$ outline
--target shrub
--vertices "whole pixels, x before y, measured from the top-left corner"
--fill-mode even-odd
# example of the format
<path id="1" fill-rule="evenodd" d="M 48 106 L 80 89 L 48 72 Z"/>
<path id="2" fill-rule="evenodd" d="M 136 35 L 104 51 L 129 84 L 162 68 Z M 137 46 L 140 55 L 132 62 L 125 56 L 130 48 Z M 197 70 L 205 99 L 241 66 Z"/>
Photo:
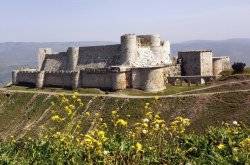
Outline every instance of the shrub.
<path id="1" fill-rule="evenodd" d="M 234 71 L 234 73 L 243 73 L 244 69 L 246 65 L 245 63 L 239 62 L 238 63 L 234 63 L 232 66 L 232 67 Z"/>

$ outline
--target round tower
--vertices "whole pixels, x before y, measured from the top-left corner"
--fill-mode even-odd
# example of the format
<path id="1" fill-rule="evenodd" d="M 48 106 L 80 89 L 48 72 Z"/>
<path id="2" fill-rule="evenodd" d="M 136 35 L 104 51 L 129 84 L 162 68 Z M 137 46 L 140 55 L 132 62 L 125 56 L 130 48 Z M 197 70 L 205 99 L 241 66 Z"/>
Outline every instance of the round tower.
<path id="1" fill-rule="evenodd" d="M 151 46 L 154 47 L 160 47 L 161 45 L 161 40 L 160 35 L 156 34 L 152 34 L 154 35 L 150 35 Z"/>
<path id="2" fill-rule="evenodd" d="M 79 53 L 79 47 L 69 47 L 67 51 L 68 59 L 68 70 L 75 70 L 77 65 Z"/>
<path id="3" fill-rule="evenodd" d="M 134 60 L 137 54 L 137 39 L 136 35 L 132 34 L 128 34 L 121 36 L 121 65 L 132 65 L 132 63 Z"/>
<path id="4" fill-rule="evenodd" d="M 79 83 L 80 71 L 76 71 L 78 72 L 73 72 L 72 75 L 72 89 L 76 89 L 79 88 Z"/>
<path id="5" fill-rule="evenodd" d="M 36 87 L 39 88 L 43 88 L 44 84 L 45 71 L 42 71 L 38 72 L 36 83 Z"/>
<path id="6" fill-rule="evenodd" d="M 18 76 L 17 78 L 18 74 L 19 71 L 18 70 L 14 70 L 13 72 L 12 70 L 12 83 L 13 85 L 17 85 L 18 83 Z"/>
<path id="7" fill-rule="evenodd" d="M 150 68 L 139 68 L 133 69 L 133 75 L 135 75 L 135 76 L 132 83 L 133 88 L 144 90 L 148 92 L 155 92 L 163 90 L 166 88 L 164 79 L 164 75 L 163 73 L 164 68 L 154 67 Z"/>
<path id="8" fill-rule="evenodd" d="M 152 35 L 150 35 L 151 46 L 151 50 L 156 54 L 160 54 L 161 52 L 161 40 L 160 35 L 156 34 Z"/>
<path id="9" fill-rule="evenodd" d="M 127 84 L 126 79 L 126 73 L 124 72 L 119 72 L 115 73 L 112 73 L 112 89 L 115 90 L 119 90 L 126 89 Z"/>
<path id="10" fill-rule="evenodd" d="M 39 48 L 38 51 L 38 71 L 44 70 L 43 69 L 43 64 L 46 57 L 46 54 L 52 54 L 52 49 L 50 48 Z"/>

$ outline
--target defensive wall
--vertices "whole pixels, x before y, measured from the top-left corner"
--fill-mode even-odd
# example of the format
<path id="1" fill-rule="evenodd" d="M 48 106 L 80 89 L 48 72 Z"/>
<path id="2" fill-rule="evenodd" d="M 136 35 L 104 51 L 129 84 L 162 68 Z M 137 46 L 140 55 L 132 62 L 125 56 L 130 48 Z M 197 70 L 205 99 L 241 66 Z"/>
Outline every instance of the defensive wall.
<path id="1" fill-rule="evenodd" d="M 111 45 L 96 46 L 82 47 L 71 47 L 65 52 L 55 53 L 53 54 L 51 48 L 45 48 L 39 49 L 38 58 L 38 70 L 52 71 L 65 70 L 78 70 L 86 68 L 103 68 L 113 66 L 117 66 L 122 65 L 130 67 L 155 67 L 160 66 L 167 65 L 171 64 L 170 53 L 170 45 L 169 41 L 162 41 L 159 35 L 141 35 L 137 36 L 133 34 L 128 34 L 121 36 L 121 44 Z"/>
<path id="2" fill-rule="evenodd" d="M 51 86 L 55 86 L 71 88 L 77 88 L 81 87 L 86 88 L 97 88 L 115 90 L 119 90 L 129 88 L 134 88 L 152 92 L 159 91 L 165 89 L 167 83 L 174 83 L 178 80 L 185 81 L 189 83 L 201 83 L 205 82 L 210 78 L 219 74 L 222 70 L 227 69 L 230 65 L 230 61 L 228 57 L 213 57 L 212 51 L 199 51 L 179 52 L 177 61 L 170 59 L 170 43 L 161 39 L 159 35 L 141 35 L 127 34 L 120 37 L 120 44 L 99 46 L 77 47 L 69 47 L 66 52 L 53 53 L 50 48 L 43 48 L 38 50 L 38 65 L 36 69 L 24 69 L 13 71 L 12 76 L 13 84 L 29 84 L 41 88 Z M 182 78 L 179 77 L 181 74 Z"/>
<path id="3" fill-rule="evenodd" d="M 26 71 L 19 70 L 13 71 L 12 82 L 16 85 L 21 84 L 35 86 L 38 88 L 48 87 L 53 86 L 69 88 L 98 88 L 112 90 L 120 90 L 128 88 L 132 88 L 139 89 L 152 92 L 161 90 L 165 89 L 165 82 L 164 71 L 166 67 L 140 68 L 113 67 L 108 68 L 88 68 L 77 71 L 44 71 L 24 70 Z"/>
<path id="4" fill-rule="evenodd" d="M 230 62 L 230 58 L 226 56 L 223 56 L 219 57 L 213 57 L 213 75 L 217 76 L 218 75 L 223 71 L 231 68 Z"/>

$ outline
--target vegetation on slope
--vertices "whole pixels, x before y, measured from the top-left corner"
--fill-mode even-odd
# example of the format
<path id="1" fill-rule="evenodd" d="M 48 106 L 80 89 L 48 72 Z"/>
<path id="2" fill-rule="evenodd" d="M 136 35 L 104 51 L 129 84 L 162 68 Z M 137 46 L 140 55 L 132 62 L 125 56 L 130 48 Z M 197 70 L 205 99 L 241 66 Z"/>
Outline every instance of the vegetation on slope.
<path id="1" fill-rule="evenodd" d="M 179 116 L 191 119 L 192 123 L 188 129 L 197 132 L 203 132 L 209 126 L 215 126 L 224 121 L 227 122 L 231 122 L 235 120 L 244 122 L 248 127 L 250 124 L 250 101 L 249 103 L 250 96 L 250 92 L 234 92 L 230 93 L 212 95 L 163 98 L 159 98 L 156 104 L 153 98 L 142 99 L 130 98 L 92 97 L 81 97 L 84 106 L 79 110 L 79 114 L 85 111 L 95 112 L 99 112 L 105 122 L 109 123 L 112 110 L 118 109 L 119 113 L 128 120 L 132 122 L 142 116 L 145 103 L 150 103 L 153 110 L 161 112 L 163 118 L 168 122 Z M 0 138 L 6 139 L 12 135 L 20 138 L 26 134 L 36 136 L 43 127 L 48 128 L 52 125 L 49 121 L 51 114 L 51 102 L 58 104 L 57 96 L 41 94 L 19 93 L 11 93 L 7 94 L 2 92 L 0 95 Z M 126 118 L 127 115 L 131 115 L 129 119 Z"/>
<path id="2" fill-rule="evenodd" d="M 52 102 L 52 114 L 49 129 L 43 130 L 37 139 L 28 138 L 10 139 L 0 143 L 0 164 L 87 164 L 248 164 L 250 155 L 250 129 L 242 124 L 234 121 L 230 124 L 226 123 L 220 128 L 211 128 L 203 134 L 199 135 L 185 132 L 186 128 L 190 125 L 190 120 L 182 117 L 177 117 L 170 122 L 163 119 L 161 112 L 152 107 L 158 105 L 159 99 L 155 98 L 143 104 L 142 112 L 136 119 L 128 114 L 124 115 L 119 107 L 109 112 L 110 120 L 105 120 L 100 112 L 88 109 L 82 110 L 83 107 L 87 106 L 83 100 L 76 93 L 71 97 L 60 96 L 58 102 Z M 132 117 L 135 120 L 128 120 Z M 119 104 L 119 100 L 115 103 Z"/>

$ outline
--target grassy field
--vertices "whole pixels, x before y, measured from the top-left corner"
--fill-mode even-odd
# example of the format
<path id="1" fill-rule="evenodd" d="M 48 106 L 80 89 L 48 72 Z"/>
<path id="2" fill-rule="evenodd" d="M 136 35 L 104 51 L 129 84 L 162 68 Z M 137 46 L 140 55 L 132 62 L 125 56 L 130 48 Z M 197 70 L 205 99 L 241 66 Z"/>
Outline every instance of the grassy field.
<path id="1" fill-rule="evenodd" d="M 21 92 L 0 92 L 0 164 L 106 164 L 200 164 L 249 164 L 250 150 L 249 128 L 250 124 L 250 91 L 232 92 L 234 90 L 249 89 L 250 82 L 241 82 L 225 84 L 225 80 L 218 80 L 225 85 L 199 91 L 192 93 L 200 93 L 224 91 L 230 90 L 230 93 L 224 93 L 208 95 L 201 95 L 162 98 L 158 97 L 144 98 L 126 98 L 99 96 L 67 96 L 36 93 L 24 93 L 20 91 L 39 91 L 73 93 L 73 91 L 57 88 L 48 88 L 41 90 L 17 86 L 8 87 L 9 90 L 17 90 Z M 121 95 L 149 96 L 151 95 L 169 95 L 201 88 L 208 86 L 169 86 L 166 90 L 159 93 L 148 93 L 138 90 L 124 90 L 114 94 Z M 78 89 L 80 94 L 105 94 L 105 92 L 95 89 Z M 247 80 L 241 75 L 233 75 L 233 77 L 227 77 L 226 81 Z"/>
<path id="2" fill-rule="evenodd" d="M 201 132 L 209 126 L 214 125 L 215 126 L 223 121 L 227 122 L 231 122 L 235 120 L 242 121 L 248 125 L 250 125 L 250 101 L 249 103 L 250 96 L 250 92 L 236 92 L 234 93 L 220 94 L 208 96 L 185 97 L 169 98 L 160 98 L 157 102 L 154 98 L 150 99 L 129 99 L 119 98 L 97 97 L 83 97 L 81 98 L 85 105 L 79 112 L 80 113 L 85 111 L 98 112 L 102 115 L 104 120 L 108 123 L 110 122 L 111 110 L 118 109 L 122 116 L 132 122 L 141 116 L 143 112 L 145 104 L 148 102 L 153 110 L 162 113 L 163 117 L 166 121 L 170 121 L 179 116 L 190 118 L 192 123 L 189 129 L 197 132 Z M 36 134 L 40 131 L 42 127 L 49 127 L 50 124 L 48 120 L 51 114 L 50 107 L 52 101 L 57 102 L 56 96 L 52 96 L 41 94 L 36 94 L 18 93 L 12 94 L 0 93 L 0 138 L 6 138 L 12 135 L 21 136 L 25 134 Z"/>
<path id="3" fill-rule="evenodd" d="M 12 94 L 0 92 L 0 164 L 103 164 L 107 165 L 118 164 L 206 164 L 249 164 L 250 148 L 249 128 L 250 124 L 250 92 L 237 92 L 209 95 L 162 98 L 132 99 L 105 97 L 84 97 L 77 94 L 69 96 L 62 95 L 52 96 L 44 94 L 20 93 L 13 93 Z"/>

